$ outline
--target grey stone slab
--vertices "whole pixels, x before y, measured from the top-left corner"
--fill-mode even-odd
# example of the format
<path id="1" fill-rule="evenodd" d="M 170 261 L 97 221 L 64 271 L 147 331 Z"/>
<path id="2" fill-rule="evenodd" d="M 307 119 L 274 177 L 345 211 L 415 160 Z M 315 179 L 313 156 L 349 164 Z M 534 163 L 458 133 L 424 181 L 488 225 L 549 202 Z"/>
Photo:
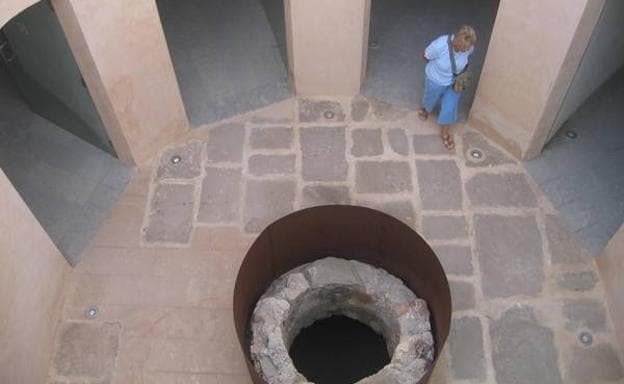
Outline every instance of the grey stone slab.
<path id="1" fill-rule="evenodd" d="M 245 226 L 246 231 L 251 232 L 259 232 L 272 222 L 280 217 L 292 212 L 294 208 L 295 186 L 295 182 L 290 180 L 265 180 L 261 181 L 249 180 L 246 187 L 246 196 L 244 216 Z"/>
<path id="2" fill-rule="evenodd" d="M 507 164 L 514 164 L 515 162 L 512 158 L 496 148 L 492 145 L 481 135 L 475 132 L 467 132 L 462 138 L 463 147 L 464 151 L 465 165 L 471 168 L 484 168 Z M 481 151 L 484 156 L 480 159 L 476 160 L 469 154 L 473 149 L 477 149 Z"/>
<path id="3" fill-rule="evenodd" d="M 472 252 L 469 246 L 449 245 L 437 245 L 433 247 L 434 251 L 439 259 L 444 269 L 447 274 L 464 275 L 468 276 L 473 275 Z"/>
<path id="4" fill-rule="evenodd" d="M 570 330 L 588 329 L 592 331 L 602 331 L 606 330 L 606 310 L 603 303 L 594 299 L 581 299 L 569 299 L 564 301 L 562 312 L 566 320 L 566 328 Z"/>
<path id="5" fill-rule="evenodd" d="M 466 190 L 470 201 L 473 206 L 482 207 L 537 207 L 537 198 L 529 185 L 525 175 L 513 173 L 495 174 L 481 173 L 472 177 L 466 184 Z"/>
<path id="6" fill-rule="evenodd" d="M 506 297 L 517 295 L 535 295 L 541 292 L 544 279 L 542 245 L 541 237 L 534 217 L 486 215 L 475 215 L 476 250 L 482 275 L 482 289 L 485 296 L 489 298 Z"/>
<path id="7" fill-rule="evenodd" d="M 576 384 L 597 383 L 621 383 L 624 378 L 624 370 L 615 350 L 610 344 L 601 344 L 589 347 L 580 346 L 575 348 L 570 361 L 567 367 L 566 378 L 566 382 Z"/>
<path id="8" fill-rule="evenodd" d="M 353 145 L 351 149 L 351 154 L 356 157 L 371 156 L 375 156 L 383 154 L 383 147 L 380 129 L 354 129 L 352 132 Z"/>
<path id="9" fill-rule="evenodd" d="M 209 132 L 209 136 L 207 144 L 207 160 L 210 162 L 241 162 L 244 142 L 244 128 L 242 123 L 238 123 L 228 123 L 215 127 Z"/>
<path id="10" fill-rule="evenodd" d="M 594 288 L 598 280 L 598 279 L 594 271 L 585 271 L 581 272 L 568 272 L 562 273 L 558 280 L 558 286 L 563 289 L 577 292 L 590 291 Z"/>
<path id="11" fill-rule="evenodd" d="M 161 156 L 158 170 L 157 171 L 157 179 L 192 179 L 199 176 L 201 172 L 201 159 L 202 143 L 194 141 L 179 147 L 166 150 Z M 180 161 L 176 163 L 171 159 L 175 156 L 179 156 Z"/>
<path id="12" fill-rule="evenodd" d="M 549 248 L 551 256 L 551 261 L 556 264 L 587 263 L 591 263 L 591 256 L 577 237 L 565 227 L 560 218 L 555 215 L 547 215 L 545 218 L 545 225 Z"/>
<path id="13" fill-rule="evenodd" d="M 331 122 L 329 121 L 342 122 L 345 120 L 345 114 L 342 106 L 338 101 L 324 100 L 319 100 L 303 99 L 299 101 L 299 121 L 303 123 L 320 122 Z M 334 116 L 328 119 L 325 115 L 326 112 L 331 112 Z"/>
<path id="14" fill-rule="evenodd" d="M 291 98 L 278 104 L 271 105 L 271 107 L 258 111 L 254 111 L 250 119 L 250 123 L 267 125 L 270 124 L 274 125 L 287 124 L 292 124 L 294 118 L 296 99 Z M 262 4 L 268 4 L 265 0 Z"/>
<path id="15" fill-rule="evenodd" d="M 409 153 L 409 142 L 406 134 L 404 129 L 400 128 L 393 128 L 388 131 L 388 141 L 391 149 L 396 153 L 400 155 L 407 156 Z"/>
<path id="16" fill-rule="evenodd" d="M 253 149 L 287 149 L 291 148 L 294 136 L 294 132 L 292 127 L 256 127 L 251 130 L 250 137 L 250 147 Z"/>
<path id="17" fill-rule="evenodd" d="M 335 186 L 313 185 L 304 187 L 302 193 L 302 208 L 324 205 L 337 204 L 342 205 L 350 203 L 349 189 L 344 186 Z"/>
<path id="18" fill-rule="evenodd" d="M 423 216 L 422 225 L 422 230 L 423 234 L 427 239 L 434 240 L 463 239 L 468 237 L 468 233 L 467 223 L 464 216 Z"/>
<path id="19" fill-rule="evenodd" d="M 456 164 L 453 160 L 416 160 L 416 171 L 418 178 L 418 182 L 423 208 L 433 210 L 457 210 L 462 209 L 462 187 L 459 170 Z"/>
<path id="20" fill-rule="evenodd" d="M 360 95 L 356 95 L 351 102 L 351 119 L 356 122 L 360 122 L 364 120 L 367 116 L 370 108 L 370 104 L 366 98 Z"/>
<path id="21" fill-rule="evenodd" d="M 117 323 L 83 323 L 69 322 L 62 325 L 59 333 L 57 346 L 53 361 L 54 369 L 58 375 L 81 380 L 94 380 L 112 378 L 115 367 L 115 362 L 119 349 L 119 337 L 122 327 Z"/>
<path id="22" fill-rule="evenodd" d="M 378 210 L 390 215 L 400 220 L 409 226 L 413 228 L 415 227 L 416 215 L 411 201 L 390 201 L 392 202 L 378 203 L 362 203 L 362 204 Z"/>
<path id="23" fill-rule="evenodd" d="M 389 193 L 408 192 L 412 190 L 411 170 L 407 162 L 387 161 L 358 161 L 356 164 L 355 186 L 358 193 Z"/>
<path id="24" fill-rule="evenodd" d="M 495 372 L 496 382 L 500 384 L 558 384 L 563 382 L 558 367 L 557 350 L 554 343 L 553 331 L 539 323 L 530 307 L 521 307 L 507 310 L 499 319 L 491 322 L 490 327 L 490 334 L 492 342 L 492 356 Z"/>
<path id="25" fill-rule="evenodd" d="M 410 110 L 398 107 L 394 105 L 381 101 L 371 100 L 373 114 L 377 119 L 385 121 L 394 121 L 399 120 L 407 116 Z"/>
<path id="26" fill-rule="evenodd" d="M 450 366 L 454 378 L 459 379 L 472 379 L 483 380 L 485 377 L 485 363 L 482 326 L 480 320 L 476 317 L 463 317 L 453 320 L 449 340 Z"/>
<path id="27" fill-rule="evenodd" d="M 445 155 L 454 154 L 454 150 L 450 150 L 444 146 L 442 139 L 440 135 L 413 135 L 413 143 L 414 151 L 416 155 Z"/>
<path id="28" fill-rule="evenodd" d="M 286 175 L 294 173 L 296 157 L 295 155 L 268 155 L 258 154 L 250 157 L 248 163 L 248 169 L 251 174 L 256 176 L 271 175 Z"/>
<path id="29" fill-rule="evenodd" d="M 186 243 L 189 241 L 192 230 L 193 220 L 194 194 L 195 187 L 192 185 L 180 185 L 176 184 L 170 185 L 165 184 L 163 185 L 158 185 L 154 193 L 148 217 L 148 224 L 145 230 L 145 240 L 149 242 L 163 242 Z"/>
<path id="30" fill-rule="evenodd" d="M 452 303 L 453 311 L 459 311 L 464 310 L 471 309 L 475 307 L 475 288 L 471 283 L 462 281 L 452 281 L 452 279 L 449 283 L 452 299 Z"/>
<path id="31" fill-rule="evenodd" d="M 207 167 L 202 185 L 198 215 L 198 222 L 210 223 L 227 222 L 237 221 L 240 218 L 239 209 L 241 203 L 242 179 L 242 173 L 241 169 L 218 168 L 214 167 Z"/>
<path id="32" fill-rule="evenodd" d="M 346 180 L 348 170 L 348 166 L 345 155 L 346 148 L 345 127 L 311 127 L 309 128 L 302 128 L 300 137 L 302 154 L 302 176 L 305 181 L 342 181 Z"/>

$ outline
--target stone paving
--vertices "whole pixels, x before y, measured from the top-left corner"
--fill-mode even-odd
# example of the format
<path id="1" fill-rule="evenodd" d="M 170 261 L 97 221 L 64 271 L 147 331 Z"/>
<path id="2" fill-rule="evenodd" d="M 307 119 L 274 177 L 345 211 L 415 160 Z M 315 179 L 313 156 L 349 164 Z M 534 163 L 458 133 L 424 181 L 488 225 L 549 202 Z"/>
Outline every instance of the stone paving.
<path id="1" fill-rule="evenodd" d="M 433 122 L 420 122 L 414 112 L 357 96 L 353 99 L 294 99 L 220 123 L 197 129 L 166 150 L 151 164 L 141 167 L 68 281 L 55 353 L 50 372 L 50 383 L 251 383 L 234 332 L 231 312 L 233 287 L 239 265 L 254 237 L 270 222 L 299 208 L 327 204 L 355 204 L 376 208 L 397 217 L 423 235 L 434 248 L 448 275 L 454 303 L 452 331 L 431 383 L 616 383 L 624 381 L 621 351 L 617 348 L 600 281 L 592 259 L 576 238 L 564 227 L 552 206 L 518 163 L 478 134 L 463 126 L 454 131 L 457 147 L 452 153 L 443 147 Z M 580 332 L 590 332 L 594 342 L 586 346 L 579 342 Z M 475 160 L 469 152 L 479 148 L 485 156 Z M 94 319 L 84 315 L 90 307 L 98 308 Z"/>

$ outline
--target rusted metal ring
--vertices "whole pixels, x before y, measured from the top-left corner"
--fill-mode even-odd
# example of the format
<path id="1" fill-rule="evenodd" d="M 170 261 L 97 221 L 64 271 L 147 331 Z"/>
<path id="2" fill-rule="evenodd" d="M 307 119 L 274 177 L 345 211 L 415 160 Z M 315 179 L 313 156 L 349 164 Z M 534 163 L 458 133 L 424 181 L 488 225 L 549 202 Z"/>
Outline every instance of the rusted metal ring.
<path id="1" fill-rule="evenodd" d="M 449 333 L 452 309 L 449 285 L 443 269 L 434 252 L 418 234 L 402 222 L 384 213 L 364 207 L 334 205 L 310 208 L 295 212 L 274 222 L 263 231 L 249 249 L 240 267 L 234 289 L 233 308 L 236 331 L 253 384 L 267 384 L 256 371 L 249 354 L 249 321 L 256 303 L 273 281 L 284 273 L 297 267 L 330 255 L 360 261 L 381 268 L 398 277 L 419 297 L 427 301 L 431 315 L 432 330 L 435 343 L 435 360 L 419 383 L 427 383 Z"/>

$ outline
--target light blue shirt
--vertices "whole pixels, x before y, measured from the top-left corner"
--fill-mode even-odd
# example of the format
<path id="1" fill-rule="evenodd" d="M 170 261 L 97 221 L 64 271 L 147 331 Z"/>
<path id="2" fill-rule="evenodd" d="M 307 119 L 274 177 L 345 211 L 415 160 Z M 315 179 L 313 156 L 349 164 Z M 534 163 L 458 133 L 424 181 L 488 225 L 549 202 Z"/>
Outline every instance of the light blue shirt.
<path id="1" fill-rule="evenodd" d="M 453 78 L 452 67 L 449 54 L 448 43 L 448 35 L 442 35 L 431 42 L 425 50 L 425 56 L 429 61 L 425 68 L 425 73 L 428 79 L 442 86 L 447 86 L 453 84 Z M 461 73 L 468 64 L 468 59 L 474 50 L 472 46 L 467 52 L 454 52 L 457 73 Z"/>

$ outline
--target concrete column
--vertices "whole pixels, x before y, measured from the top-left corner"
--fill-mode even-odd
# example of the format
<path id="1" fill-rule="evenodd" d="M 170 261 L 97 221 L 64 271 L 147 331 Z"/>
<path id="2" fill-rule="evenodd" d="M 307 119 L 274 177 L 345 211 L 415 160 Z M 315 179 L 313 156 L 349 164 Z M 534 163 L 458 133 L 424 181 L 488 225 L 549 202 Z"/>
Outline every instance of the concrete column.
<path id="1" fill-rule="evenodd" d="M 609 311 L 614 325 L 616 329 L 619 345 L 624 347 L 624 279 L 621 277 L 624 276 L 624 225 L 622 225 L 619 230 L 612 238 L 603 252 L 604 253 L 595 260 L 597 265 L 606 291 Z"/>
<path id="2" fill-rule="evenodd" d="M 90 0 L 53 0 L 53 4 L 81 71 L 119 157 L 123 161 L 130 164 L 141 163 L 155 154 L 165 145 L 189 129 L 188 122 L 161 24 L 155 0 L 112 0 L 108 1 Z"/>
<path id="3" fill-rule="evenodd" d="M 67 263 L 11 184 L 4 173 L 0 170 L 0 343 L 0 383 L 46 383 L 49 365 L 54 348 L 55 327 L 60 316 L 64 278 L 69 269 Z"/>
<path id="4" fill-rule="evenodd" d="M 286 27 L 289 58 L 289 73 L 294 91 L 299 95 L 353 95 L 358 93 L 366 72 L 369 21 L 370 13 L 370 0 L 285 0 Z"/>
<path id="5" fill-rule="evenodd" d="M 528 0 L 524 1 L 501 0 L 486 58 L 468 123 L 503 146 L 519 158 L 526 159 L 538 155 L 544 146 L 547 134 L 555 119 L 585 50 L 604 4 L 604 0 Z"/>

